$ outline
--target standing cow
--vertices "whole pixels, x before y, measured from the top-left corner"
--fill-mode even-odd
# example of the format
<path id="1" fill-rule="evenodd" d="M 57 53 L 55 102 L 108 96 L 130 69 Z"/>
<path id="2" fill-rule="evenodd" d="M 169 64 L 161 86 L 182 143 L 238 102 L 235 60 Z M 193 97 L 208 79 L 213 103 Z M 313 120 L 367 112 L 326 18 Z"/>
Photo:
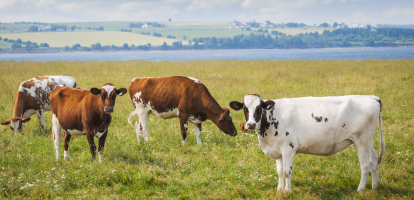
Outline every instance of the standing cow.
<path id="1" fill-rule="evenodd" d="M 180 119 L 181 135 L 184 143 L 187 136 L 188 128 L 188 122 L 193 123 L 197 139 L 197 144 L 201 145 L 201 124 L 208 119 L 215 123 L 223 132 L 232 136 L 236 136 L 237 132 L 234 126 L 229 109 L 221 107 L 211 95 L 205 85 L 196 79 L 190 77 L 172 76 L 174 77 L 150 78 L 137 78 L 133 79 L 129 88 L 131 100 L 135 109 L 130 115 L 128 119 L 129 124 L 134 127 L 130 121 L 131 117 L 138 115 L 139 119 L 135 124 L 135 128 L 137 133 L 138 141 L 140 136 L 145 136 L 145 140 L 148 141 L 148 121 L 149 113 L 162 119 L 166 119 L 178 117 Z"/>
<path id="2" fill-rule="evenodd" d="M 21 131 L 23 127 L 23 123 L 29 121 L 32 115 L 37 114 L 39 121 L 39 123 L 43 130 L 45 129 L 44 111 L 51 111 L 49 98 L 51 92 L 56 86 L 60 85 L 64 85 L 70 87 L 76 87 L 76 82 L 74 78 L 66 76 L 42 76 L 40 77 L 35 77 L 22 83 L 19 88 L 15 95 L 14 102 L 13 117 L 9 120 L 0 124 L 5 125 L 10 124 L 10 127 L 15 134 L 17 134 L 19 129 Z"/>
<path id="3" fill-rule="evenodd" d="M 296 153 L 300 153 L 326 156 L 335 154 L 353 144 L 356 146 L 361 167 L 361 178 L 358 191 L 364 190 L 370 169 L 372 174 L 372 188 L 377 188 L 379 184 L 378 168 L 385 150 L 385 145 L 382 131 L 381 108 L 381 102 L 379 98 L 375 96 L 352 96 L 330 97 L 311 97 L 283 99 L 263 101 L 259 95 L 246 95 L 243 102 L 234 101 L 230 103 L 230 107 L 235 110 L 244 110 L 246 122 L 245 129 L 255 130 L 258 135 L 258 139 L 264 153 L 277 161 L 277 171 L 279 178 L 278 190 L 283 190 L 284 186 L 284 179 L 286 179 L 286 184 L 285 191 L 291 191 L 291 176 L 293 168 L 294 157 Z M 374 150 L 372 142 L 378 120 L 380 131 L 380 155 L 378 157 Z"/>
<path id="4" fill-rule="evenodd" d="M 59 86 L 53 90 L 50 96 L 51 107 L 53 116 L 52 120 L 53 124 L 52 132 L 56 154 L 56 159 L 59 159 L 59 155 L 61 135 L 61 130 L 64 129 L 64 158 L 69 160 L 68 146 L 71 136 L 76 135 L 86 135 L 92 156 L 92 158 L 95 158 L 96 148 L 94 141 L 94 137 L 99 138 L 99 146 L 98 150 L 99 156 L 99 162 L 102 162 L 103 151 L 105 142 L 108 132 L 108 128 L 111 122 L 111 114 L 114 110 L 116 95 L 123 96 L 127 91 L 124 87 L 117 90 L 113 84 L 107 83 L 101 89 L 95 88 L 91 88 L 90 91 L 61 86 Z"/>

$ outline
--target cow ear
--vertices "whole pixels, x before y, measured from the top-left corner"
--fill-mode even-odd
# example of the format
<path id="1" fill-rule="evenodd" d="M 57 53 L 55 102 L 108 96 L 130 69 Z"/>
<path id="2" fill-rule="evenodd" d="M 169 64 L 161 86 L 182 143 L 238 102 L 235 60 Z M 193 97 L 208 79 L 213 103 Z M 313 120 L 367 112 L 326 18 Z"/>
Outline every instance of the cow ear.
<path id="1" fill-rule="evenodd" d="M 224 121 L 225 120 L 225 116 L 228 115 L 229 115 L 230 111 L 229 109 L 225 108 L 224 109 L 223 107 L 224 111 L 221 115 L 219 121 L 220 123 Z"/>
<path id="2" fill-rule="evenodd" d="M 97 88 L 91 88 L 90 91 L 92 94 L 97 95 L 101 94 L 101 90 Z"/>
<path id="3" fill-rule="evenodd" d="M 120 96 L 121 96 L 127 93 L 127 89 L 125 88 L 121 88 L 117 90 L 116 93 Z"/>
<path id="4" fill-rule="evenodd" d="M 22 122 L 26 122 L 30 121 L 30 118 L 20 118 Z"/>
<path id="5" fill-rule="evenodd" d="M 261 105 L 264 109 L 268 110 L 273 108 L 275 104 L 274 101 L 269 100 L 265 102 L 263 100 L 261 104 Z"/>
<path id="6" fill-rule="evenodd" d="M 6 121 L 0 124 L 2 125 L 6 125 L 10 124 L 10 120 Z"/>
<path id="7" fill-rule="evenodd" d="M 235 101 L 233 101 L 229 103 L 229 105 L 232 109 L 237 111 L 243 108 L 243 103 L 241 102 Z"/>

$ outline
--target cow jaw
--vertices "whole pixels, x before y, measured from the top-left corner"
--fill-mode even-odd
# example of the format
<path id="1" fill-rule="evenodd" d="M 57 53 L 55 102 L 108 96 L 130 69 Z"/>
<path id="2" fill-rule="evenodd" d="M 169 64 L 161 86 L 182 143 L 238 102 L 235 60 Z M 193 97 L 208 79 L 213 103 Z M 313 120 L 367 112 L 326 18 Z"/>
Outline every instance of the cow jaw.
<path id="1" fill-rule="evenodd" d="M 20 120 L 18 119 L 14 121 L 11 121 L 11 127 L 13 130 L 15 134 L 17 134 L 19 130 L 20 126 Z"/>

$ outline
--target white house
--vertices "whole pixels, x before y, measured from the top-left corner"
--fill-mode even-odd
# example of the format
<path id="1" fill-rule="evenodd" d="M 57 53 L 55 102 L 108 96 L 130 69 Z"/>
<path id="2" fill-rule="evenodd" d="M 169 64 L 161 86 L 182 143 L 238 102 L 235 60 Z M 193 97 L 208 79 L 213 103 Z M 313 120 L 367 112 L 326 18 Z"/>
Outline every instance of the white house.
<path id="1" fill-rule="evenodd" d="M 146 24 L 142 25 L 142 28 L 152 28 L 153 27 L 152 23 L 144 23 Z"/>
<path id="2" fill-rule="evenodd" d="M 231 22 L 229 25 L 229 28 L 244 28 L 243 24 L 241 22 L 233 21 L 235 22 Z"/>
<path id="3" fill-rule="evenodd" d="M 65 29 L 56 29 L 56 32 L 61 32 L 65 31 Z"/>
<path id="4" fill-rule="evenodd" d="M 12 32 L 15 33 L 20 33 L 21 32 L 20 29 L 13 29 Z"/>

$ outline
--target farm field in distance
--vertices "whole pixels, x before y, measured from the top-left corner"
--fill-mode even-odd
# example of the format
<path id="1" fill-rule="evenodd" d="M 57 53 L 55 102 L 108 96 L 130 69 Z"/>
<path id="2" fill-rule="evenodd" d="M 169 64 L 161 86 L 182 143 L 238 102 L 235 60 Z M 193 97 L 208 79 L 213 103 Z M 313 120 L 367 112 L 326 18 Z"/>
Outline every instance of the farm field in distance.
<path id="1" fill-rule="evenodd" d="M 278 179 L 275 162 L 263 153 L 255 134 L 241 132 L 235 137 L 226 136 L 210 121 L 204 122 L 201 135 L 203 145 L 197 146 L 193 126 L 190 128 L 186 143 L 182 146 L 178 119 L 162 120 L 150 115 L 149 124 L 150 141 L 138 143 L 134 128 L 129 126 L 127 119 L 133 108 L 129 94 L 117 98 L 105 147 L 103 164 L 92 160 L 87 141 L 85 136 L 72 137 L 69 148 L 70 160 L 55 160 L 51 131 L 51 112 L 46 112 L 46 134 L 41 130 L 36 116 L 32 116 L 31 121 L 25 124 L 23 133 L 14 136 L 8 126 L 0 126 L 0 197 L 14 199 L 84 198 L 89 199 L 166 198 L 189 199 L 343 199 L 412 199 L 414 195 L 414 155 L 414 92 L 410 86 L 414 85 L 414 60 L 390 60 L 338 61 L 334 60 L 296 61 L 245 61 L 229 60 L 225 61 L 152 62 L 148 61 L 76 62 L 63 61 L 53 62 L 0 62 L 0 110 L 0 118 L 2 122 L 12 118 L 14 94 L 21 83 L 35 76 L 48 75 L 65 75 L 75 77 L 79 88 L 88 89 L 111 82 L 118 88 L 123 87 L 127 88 L 134 77 L 160 77 L 178 75 L 195 77 L 205 84 L 219 104 L 228 108 L 228 102 L 235 100 L 241 101 L 245 94 L 256 93 L 267 99 L 290 98 L 307 96 L 374 95 L 381 97 L 384 140 L 386 145 L 386 151 L 379 169 L 380 186 L 378 190 L 372 190 L 370 174 L 365 191 L 360 193 L 356 191 L 360 180 L 360 165 L 354 144 L 333 156 L 317 156 L 296 154 L 292 176 L 292 193 L 277 192 Z M 230 110 L 236 129 L 244 119 L 243 111 Z M 373 142 L 378 155 L 379 132 L 378 127 Z"/>

